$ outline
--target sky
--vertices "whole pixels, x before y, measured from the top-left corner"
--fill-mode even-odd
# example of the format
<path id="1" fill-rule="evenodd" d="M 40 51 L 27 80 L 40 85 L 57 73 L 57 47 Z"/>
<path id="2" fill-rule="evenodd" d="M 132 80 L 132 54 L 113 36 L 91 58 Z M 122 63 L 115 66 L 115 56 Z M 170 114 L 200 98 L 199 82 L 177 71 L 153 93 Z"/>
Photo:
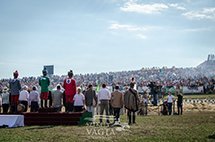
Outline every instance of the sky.
<path id="1" fill-rule="evenodd" d="M 11 78 L 14 71 L 18 70 L 20 77 L 36 76 L 40 76 L 44 65 L 54 65 L 56 75 L 66 75 L 71 68 L 75 74 L 81 74 L 120 71 L 137 70 L 146 67 L 161 67 L 165 66 L 170 67 L 174 66 L 179 67 L 195 67 L 207 59 L 208 54 L 215 54 L 215 0 L 116 0 L 0 0 L 0 78 Z"/>

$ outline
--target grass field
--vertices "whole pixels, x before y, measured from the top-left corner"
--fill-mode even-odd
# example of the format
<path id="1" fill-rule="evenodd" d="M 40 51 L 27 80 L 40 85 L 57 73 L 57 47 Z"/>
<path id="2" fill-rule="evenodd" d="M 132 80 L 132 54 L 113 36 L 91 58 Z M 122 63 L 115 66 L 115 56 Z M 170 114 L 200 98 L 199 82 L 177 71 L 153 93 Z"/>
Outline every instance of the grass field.
<path id="1" fill-rule="evenodd" d="M 184 98 L 187 99 L 215 99 L 215 94 L 201 94 L 197 95 L 184 95 Z"/>
<path id="2" fill-rule="evenodd" d="M 140 141 L 188 141 L 197 141 L 201 142 L 208 141 L 215 141 L 215 139 L 208 139 L 208 136 L 215 133 L 215 112 L 188 112 L 181 116 L 137 116 L 137 124 L 131 126 L 130 128 L 120 132 L 116 131 L 106 134 L 106 130 L 107 131 L 113 130 L 113 128 L 108 128 L 104 126 L 100 127 L 90 126 L 36 126 L 16 128 L 0 128 L 0 141 L 5 142 L 62 142 L 85 141 Z M 100 131 L 101 135 L 94 133 L 89 133 L 89 131 L 95 131 Z M 122 116 L 123 122 L 127 121 L 126 120 L 126 116 Z"/>

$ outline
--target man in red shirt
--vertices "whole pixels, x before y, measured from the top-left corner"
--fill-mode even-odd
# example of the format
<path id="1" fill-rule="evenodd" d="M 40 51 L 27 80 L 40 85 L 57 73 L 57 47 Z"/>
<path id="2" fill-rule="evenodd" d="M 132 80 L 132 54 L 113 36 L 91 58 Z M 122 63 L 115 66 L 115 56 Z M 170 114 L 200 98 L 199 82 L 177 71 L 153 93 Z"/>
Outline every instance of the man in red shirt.
<path id="1" fill-rule="evenodd" d="M 64 81 L 63 87 L 65 90 L 65 100 L 66 102 L 65 107 L 65 111 L 68 112 L 72 112 L 73 110 L 74 104 L 73 106 L 74 101 L 73 100 L 74 96 L 76 93 L 76 82 L 73 78 L 73 72 L 71 69 L 68 73 L 68 79 L 67 77 Z"/>

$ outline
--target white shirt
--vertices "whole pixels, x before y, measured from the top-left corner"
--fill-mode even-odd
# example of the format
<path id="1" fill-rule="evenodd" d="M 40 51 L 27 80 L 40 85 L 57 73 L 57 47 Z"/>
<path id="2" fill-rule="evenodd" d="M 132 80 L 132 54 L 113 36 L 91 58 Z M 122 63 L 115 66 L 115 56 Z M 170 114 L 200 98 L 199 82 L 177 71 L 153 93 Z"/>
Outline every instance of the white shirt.
<path id="1" fill-rule="evenodd" d="M 3 93 L 0 95 L 2 100 L 2 104 L 9 104 L 9 93 L 7 92 L 5 93 Z"/>
<path id="2" fill-rule="evenodd" d="M 98 93 L 98 99 L 99 101 L 104 100 L 110 100 L 111 99 L 111 95 L 110 91 L 106 88 L 102 88 Z"/>
<path id="3" fill-rule="evenodd" d="M 29 92 L 25 90 L 22 90 L 20 93 L 19 97 L 19 101 L 28 101 L 29 97 Z"/>
<path id="4" fill-rule="evenodd" d="M 85 100 L 85 96 L 82 94 L 76 94 L 73 99 L 74 101 L 74 106 L 84 106 L 84 102 L 83 101 Z"/>
<path id="5" fill-rule="evenodd" d="M 33 102 L 39 102 L 39 95 L 38 91 L 31 91 L 29 95 L 29 102 L 35 101 Z"/>
<path id="6" fill-rule="evenodd" d="M 174 97 L 173 95 L 168 95 L 167 100 L 168 103 L 173 103 Z"/>

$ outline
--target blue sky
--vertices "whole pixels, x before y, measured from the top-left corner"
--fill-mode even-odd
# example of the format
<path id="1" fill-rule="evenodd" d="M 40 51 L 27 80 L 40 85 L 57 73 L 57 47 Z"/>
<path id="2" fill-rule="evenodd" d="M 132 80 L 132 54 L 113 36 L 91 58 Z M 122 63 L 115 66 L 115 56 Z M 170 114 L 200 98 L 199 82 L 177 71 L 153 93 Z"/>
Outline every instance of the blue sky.
<path id="1" fill-rule="evenodd" d="M 55 74 L 62 75 L 67 74 L 68 69 L 73 69 L 75 74 L 94 73 L 140 69 L 143 67 L 161 67 L 165 66 L 170 67 L 174 66 L 179 67 L 194 67 L 205 60 L 209 53 L 215 53 L 215 0 L 149 0 L 151 1 L 143 0 L 65 0 L 61 1 L 57 0 L 0 0 L 0 48 L 1 52 L 0 59 L 0 78 L 7 78 L 12 77 L 12 72 L 17 69 L 20 73 L 20 77 L 29 76 L 39 76 L 44 65 L 55 64 Z"/>

